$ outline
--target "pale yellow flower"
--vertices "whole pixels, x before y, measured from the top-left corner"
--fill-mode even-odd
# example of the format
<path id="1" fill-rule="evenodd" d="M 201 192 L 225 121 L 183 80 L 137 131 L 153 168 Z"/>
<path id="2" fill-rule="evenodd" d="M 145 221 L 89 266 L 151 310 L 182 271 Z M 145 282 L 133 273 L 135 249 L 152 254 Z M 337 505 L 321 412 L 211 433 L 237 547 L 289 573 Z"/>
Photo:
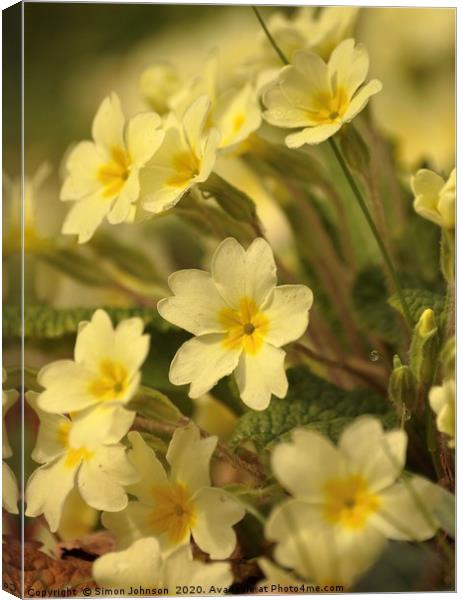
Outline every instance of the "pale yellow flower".
<path id="1" fill-rule="evenodd" d="M 15 474 L 6 462 L 2 460 L 2 506 L 9 512 L 13 514 L 18 514 L 18 509 L 17 505 L 19 498 L 18 486 Z M 9 443 L 7 429 L 5 423 L 5 416 L 7 412 L 17 400 L 19 396 L 17 390 L 2 390 L 2 459 L 6 459 L 11 457 L 13 453 L 12 449 Z M 7 376 L 5 369 L 2 369 L 2 383 L 5 383 Z"/>
<path id="2" fill-rule="evenodd" d="M 407 438 L 403 430 L 383 431 L 380 421 L 374 417 L 364 416 L 358 418 L 343 431 L 337 448 L 325 437 L 314 431 L 297 430 L 293 433 L 291 442 L 278 444 L 272 455 L 272 469 L 277 479 L 295 497 L 277 506 L 267 522 L 266 533 L 269 540 L 276 542 L 275 559 L 282 565 L 295 569 L 300 576 L 322 583 L 328 581 L 348 585 L 374 562 L 384 547 L 387 539 L 421 541 L 432 538 L 438 527 L 430 513 L 439 496 L 437 487 L 418 476 L 399 481 L 405 462 Z"/>
<path id="3" fill-rule="evenodd" d="M 383 85 L 377 80 L 371 80 L 363 86 L 369 67 L 369 58 L 366 50 L 361 44 L 355 45 L 354 39 L 347 39 L 340 43 L 332 53 L 327 64 L 316 54 L 304 51 L 296 53 L 291 64 L 282 69 L 276 82 L 268 86 L 263 96 L 263 101 L 267 108 L 264 117 L 271 124 L 279 127 L 302 129 L 285 137 L 286 145 L 294 149 L 306 144 L 317 144 L 332 136 L 346 123 L 352 120 L 366 105 L 370 97 L 380 91 Z"/>
<path id="4" fill-rule="evenodd" d="M 218 131 L 214 129 L 205 132 L 205 124 L 210 106 L 210 103 L 206 96 L 201 96 L 186 112 L 181 122 L 174 115 L 170 115 L 165 124 L 165 137 L 161 146 L 148 163 L 141 173 L 141 182 L 142 190 L 141 195 L 142 207 L 146 212 L 158 213 L 168 210 L 177 204 L 188 190 L 196 184 L 206 181 L 214 167 L 220 135 Z"/>
<path id="5" fill-rule="evenodd" d="M 411 180 L 411 186 L 414 196 L 414 208 L 419 215 L 433 222 L 439 226 L 446 229 L 454 229 L 455 225 L 456 176 L 454 169 L 446 181 L 439 175 L 428 169 L 420 169 Z"/>
<path id="6" fill-rule="evenodd" d="M 181 120 L 187 109 L 200 97 L 205 95 L 210 101 L 209 108 L 205 124 L 205 130 L 216 129 L 220 132 L 219 149 L 234 147 L 242 142 L 252 133 L 258 129 L 261 123 L 261 110 L 255 87 L 250 81 L 240 81 L 232 82 L 225 86 L 221 85 L 218 79 L 220 68 L 218 56 L 214 53 L 208 59 L 201 74 L 193 78 L 183 86 L 178 94 L 171 99 L 171 107 L 177 117 Z"/>
<path id="7" fill-rule="evenodd" d="M 158 114 L 163 115 L 169 112 L 171 98 L 179 91 L 181 84 L 181 79 L 175 68 L 166 63 L 158 63 L 150 67 L 143 72 L 140 78 L 140 86 L 141 92 L 144 97 L 151 106 Z"/>
<path id="8" fill-rule="evenodd" d="M 429 400 L 431 408 L 437 414 L 436 422 L 438 430 L 450 437 L 448 444 L 449 447 L 455 447 L 455 427 L 456 423 L 455 406 L 455 402 L 456 396 L 454 379 L 446 379 L 441 386 L 433 386 L 429 393 Z"/>
<path id="9" fill-rule="evenodd" d="M 100 420 L 102 427 L 107 421 L 105 409 L 127 404 L 136 392 L 140 382 L 140 368 L 146 358 L 149 348 L 149 336 L 143 333 L 144 324 L 140 318 L 132 318 L 123 320 L 114 328 L 108 315 L 104 310 L 98 309 L 93 315 L 91 321 L 80 323 L 74 350 L 74 360 L 58 360 L 43 367 L 37 376 L 38 383 L 46 389 L 39 394 L 38 405 L 42 410 L 52 413 L 73 413 L 90 407 L 101 409 L 92 413 L 91 418 Z"/>
<path id="10" fill-rule="evenodd" d="M 104 513 L 103 524 L 115 533 L 120 544 L 125 547 L 137 539 L 148 536 L 156 536 L 163 550 L 167 550 L 190 543 L 191 536 L 197 545 L 213 559 L 227 558 L 234 549 L 237 540 L 232 526 L 243 518 L 245 511 L 239 503 L 222 489 L 210 486 L 210 460 L 217 443 L 216 436 L 202 439 L 196 425 L 192 424 L 176 430 L 172 438 L 167 454 L 170 471 L 168 475 L 154 452 L 143 440 L 139 433 L 131 432 L 128 437 L 132 445 L 129 458 L 141 477 L 141 481 L 129 487 L 127 491 L 138 498 L 139 502 L 130 502 L 125 510 L 119 513 Z"/>
<path id="11" fill-rule="evenodd" d="M 51 167 L 45 162 L 35 172 L 32 176 L 25 176 L 22 187 L 20 178 L 11 180 L 4 172 L 3 176 L 4 200 L 3 225 L 3 250 L 5 254 L 21 252 L 22 230 L 24 235 L 24 252 L 29 253 L 39 252 L 49 248 L 51 231 L 50 223 L 44 223 L 44 214 L 47 218 L 50 207 L 44 205 L 44 199 L 43 187 L 51 172 Z"/>
<path id="12" fill-rule="evenodd" d="M 140 170 L 149 160 L 162 142 L 164 133 L 160 128 L 162 120 L 156 113 L 142 113 L 135 116 L 126 123 L 118 96 L 114 93 L 102 102 L 93 121 L 92 132 L 93 141 L 81 141 L 71 152 L 66 162 L 67 174 L 61 192 L 61 200 L 74 202 L 64 222 L 62 231 L 66 234 L 77 234 L 79 243 L 88 241 L 105 217 L 112 225 L 130 220 L 134 216 L 135 204 L 140 194 L 140 185 L 139 178 Z"/>
<path id="13" fill-rule="evenodd" d="M 265 22 L 271 34 L 286 58 L 291 61 L 297 51 L 308 50 L 320 55 L 323 59 L 327 60 L 334 49 L 341 41 L 352 35 L 359 9 L 358 7 L 324 7 L 318 15 L 319 8 L 309 6 L 295 9 L 293 15 L 289 16 L 279 11 L 273 12 Z M 280 60 L 265 34 L 261 31 L 260 38 L 260 50 L 257 56 L 249 65 L 258 67 L 260 84 L 269 81 L 276 76 L 281 64 Z"/>
<path id="14" fill-rule="evenodd" d="M 281 398 L 286 395 L 288 385 L 284 367 L 285 353 L 280 347 L 299 338 L 306 329 L 313 298 L 311 290 L 304 285 L 289 285 L 277 286 L 276 268 L 271 247 L 263 238 L 256 238 L 246 251 L 234 238 L 227 238 L 217 248 L 212 259 L 211 273 L 194 269 L 179 271 L 170 276 L 169 285 L 175 296 L 159 301 L 158 312 L 167 320 L 187 330 L 195 336 L 181 346 L 173 360 L 170 369 L 170 381 L 176 385 L 190 384 L 189 397 L 196 398 L 208 392 L 221 378 L 234 372 L 242 401 L 253 409 L 262 410 L 267 407 L 273 394 Z"/>
<path id="15" fill-rule="evenodd" d="M 34 517 L 43 513 L 52 532 L 58 529 L 62 517 L 65 500 L 73 489 L 77 488 L 81 496 L 88 505 L 99 510 L 120 511 L 128 504 L 128 498 L 123 486 L 131 484 L 138 480 L 138 475 L 128 459 L 125 447 L 119 443 L 132 424 L 135 414 L 120 408 L 114 408 L 111 415 L 107 414 L 110 426 L 100 427 L 87 417 L 90 411 L 86 410 L 71 418 L 62 415 L 45 413 L 37 406 L 38 396 L 33 392 L 27 392 L 26 399 L 40 417 L 40 425 L 32 458 L 43 465 L 34 471 L 28 481 L 26 490 L 27 516 Z"/>
<path id="16" fill-rule="evenodd" d="M 189 548 L 183 547 L 166 556 L 162 554 L 160 545 L 155 537 L 146 537 L 135 542 L 125 551 L 105 553 L 93 563 L 93 577 L 99 586 L 124 590 L 124 595 L 128 595 L 130 590 L 141 590 L 137 595 L 159 595 L 164 596 L 177 594 L 177 585 L 186 589 L 201 589 L 204 595 L 223 594 L 231 584 L 233 579 L 230 565 L 225 562 L 213 562 L 205 563 L 198 560 L 193 560 Z"/>

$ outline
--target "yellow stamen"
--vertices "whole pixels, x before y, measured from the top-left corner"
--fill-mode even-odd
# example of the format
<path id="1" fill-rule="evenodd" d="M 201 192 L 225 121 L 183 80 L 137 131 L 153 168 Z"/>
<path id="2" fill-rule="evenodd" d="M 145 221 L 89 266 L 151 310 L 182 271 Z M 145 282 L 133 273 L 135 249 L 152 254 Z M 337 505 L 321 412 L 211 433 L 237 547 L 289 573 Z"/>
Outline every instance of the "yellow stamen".
<path id="1" fill-rule="evenodd" d="M 91 395 L 96 396 L 101 401 L 110 400 L 114 400 L 122 396 L 125 392 L 129 384 L 127 368 L 120 363 L 107 359 L 105 359 L 100 362 L 99 376 L 89 384 L 88 391 Z"/>
<path id="2" fill-rule="evenodd" d="M 240 300 L 240 306 L 239 310 L 235 310 L 228 308 L 222 309 L 219 314 L 219 321 L 226 327 L 227 332 L 223 341 L 224 346 L 229 349 L 235 349 L 241 347 L 246 352 L 253 355 L 257 354 L 262 346 L 269 329 L 269 321 L 266 315 L 260 311 L 254 301 L 249 298 L 245 297 Z"/>
<path id="3" fill-rule="evenodd" d="M 309 118 L 319 124 L 329 124 L 339 122 L 347 110 L 349 105 L 347 93 L 345 89 L 341 87 L 332 92 L 327 91 L 317 94 L 313 100 L 312 108 L 306 112 Z"/>
<path id="4" fill-rule="evenodd" d="M 191 151 L 184 151 L 176 154 L 172 157 L 172 168 L 174 172 L 167 181 L 167 184 L 176 187 L 181 187 L 198 175 L 200 170 L 200 162 L 195 153 Z"/>
<path id="5" fill-rule="evenodd" d="M 71 426 L 71 423 L 66 421 L 59 425 L 57 433 L 57 440 L 66 450 L 66 458 L 63 465 L 67 468 L 73 468 L 81 461 L 90 459 L 94 454 L 85 448 L 69 448 L 69 434 Z"/>
<path id="6" fill-rule="evenodd" d="M 131 165 L 131 161 L 129 156 L 125 149 L 117 146 L 114 146 L 111 150 L 111 160 L 99 168 L 97 175 L 98 180 L 104 185 L 103 197 L 111 197 L 116 195 L 120 192 L 128 178 Z"/>
<path id="7" fill-rule="evenodd" d="M 344 478 L 331 480 L 326 483 L 324 489 L 325 498 L 324 511 L 324 518 L 331 523 L 337 524 L 347 529 L 354 530 L 358 530 L 364 528 L 370 515 L 377 511 L 380 505 L 380 500 L 378 496 L 369 490 L 366 480 L 360 475 L 352 475 Z"/>
<path id="8" fill-rule="evenodd" d="M 150 523 L 153 533 L 157 535 L 162 534 L 167 534 L 169 541 L 173 544 L 177 544 L 185 539 L 196 522 L 197 518 L 196 510 L 189 491 L 186 486 L 180 483 L 158 485 L 153 488 L 153 495 L 155 506 Z"/>

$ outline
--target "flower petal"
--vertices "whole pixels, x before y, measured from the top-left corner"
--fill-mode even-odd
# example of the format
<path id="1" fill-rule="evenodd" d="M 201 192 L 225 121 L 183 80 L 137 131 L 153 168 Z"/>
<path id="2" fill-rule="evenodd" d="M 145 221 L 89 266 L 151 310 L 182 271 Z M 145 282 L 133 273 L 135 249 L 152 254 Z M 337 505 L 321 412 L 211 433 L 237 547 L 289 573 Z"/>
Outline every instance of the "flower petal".
<path id="1" fill-rule="evenodd" d="M 383 491 L 380 495 L 381 505 L 378 512 L 371 517 L 371 521 L 378 530 L 389 539 L 399 540 L 422 541 L 432 538 L 435 534 L 439 526 L 432 514 L 432 510 L 439 498 L 439 492 L 437 486 L 420 477 L 414 476 L 405 483 L 400 482 Z"/>
<path id="2" fill-rule="evenodd" d="M 97 146 L 110 152 L 115 147 L 124 147 L 123 133 L 125 121 L 119 98 L 113 91 L 110 96 L 106 97 L 101 104 L 94 119 L 92 127 L 92 134 Z"/>
<path id="3" fill-rule="evenodd" d="M 140 476 L 140 481 L 127 486 L 127 491 L 131 494 L 135 495 L 138 499 L 149 504 L 153 502 L 152 491 L 153 486 L 162 485 L 168 481 L 164 468 L 156 456 L 152 448 L 149 447 L 138 432 L 129 432 L 128 438 L 133 448 L 128 451 L 128 459 Z"/>
<path id="4" fill-rule="evenodd" d="M 274 450 L 271 457 L 272 470 L 276 477 L 285 488 L 298 498 L 302 498 L 318 504 L 324 501 L 324 486 L 328 480 L 340 477 L 346 472 L 344 459 L 336 447 L 324 436 L 317 432 L 298 429 L 292 433 L 292 441 L 278 444 Z"/>
<path id="5" fill-rule="evenodd" d="M 137 168 L 131 169 L 131 171 L 127 180 L 124 184 L 118 196 L 115 200 L 107 217 L 110 224 L 119 224 L 127 220 L 133 205 L 138 198 L 140 193 L 139 172 Z"/>
<path id="6" fill-rule="evenodd" d="M 86 243 L 92 236 L 110 210 L 112 199 L 103 199 L 99 191 L 74 203 L 65 218 L 62 228 L 62 233 L 68 235 L 78 235 L 78 244 Z"/>
<path id="7" fill-rule="evenodd" d="M 270 302 L 264 309 L 265 315 L 269 320 L 269 330 L 265 338 L 267 342 L 277 347 L 280 347 L 299 338 L 305 331 L 308 325 L 309 315 L 309 311 L 313 302 L 313 294 L 309 287 L 302 285 L 283 285 L 275 288 L 274 293 Z"/>
<path id="8" fill-rule="evenodd" d="M 248 406 L 256 410 L 263 410 L 268 407 L 272 393 L 279 398 L 283 398 L 287 394 L 288 384 L 284 367 L 285 353 L 284 351 L 269 344 L 264 343 L 255 355 L 242 352 L 235 374 L 236 380 L 242 401 Z"/>
<path id="9" fill-rule="evenodd" d="M 126 137 L 128 153 L 134 165 L 141 168 L 153 155 L 160 146 L 164 137 L 164 132 L 160 129 L 162 122 L 161 117 L 153 112 L 146 112 L 137 115 L 128 121 Z"/>
<path id="10" fill-rule="evenodd" d="M 407 436 L 403 430 L 395 430 L 388 432 L 384 432 L 380 421 L 374 417 L 362 416 L 357 419 L 343 431 L 339 441 L 339 447 L 352 471 L 362 475 L 367 480 L 369 488 L 373 491 L 379 491 L 392 484 L 403 470 L 406 456 Z"/>
<path id="11" fill-rule="evenodd" d="M 199 586 L 211 595 L 223 595 L 232 582 L 233 577 L 229 563 L 225 562 L 204 563 L 198 560 L 191 560 L 190 549 L 185 547 L 174 552 L 167 558 L 165 566 L 165 582 L 171 595 L 178 586 L 184 586 L 188 588 Z M 215 593 L 208 591 L 215 588 Z"/>
<path id="12" fill-rule="evenodd" d="M 236 547 L 236 535 L 232 526 L 245 516 L 245 509 L 230 495 L 218 488 L 203 487 L 194 498 L 197 512 L 197 521 L 192 530 L 193 537 L 196 543 L 203 551 L 208 553 L 213 560 L 228 558 Z"/>
<path id="13" fill-rule="evenodd" d="M 70 467 L 66 465 L 66 457 L 64 456 L 35 470 L 28 481 L 26 491 L 26 501 L 27 505 L 26 516 L 35 517 L 43 513 L 52 532 L 57 531 L 62 514 L 64 502 L 73 487 L 78 466 Z"/>
<path id="14" fill-rule="evenodd" d="M 128 460 L 123 446 L 112 445 L 100 447 L 94 454 L 91 459 L 84 460 L 78 474 L 78 489 L 85 502 L 94 508 L 107 511 L 119 511 L 127 507 L 128 499 L 123 486 L 135 482 L 139 477 L 132 465 Z"/>
<path id="15" fill-rule="evenodd" d="M 277 282 L 276 269 L 273 253 L 269 244 L 261 238 L 255 239 L 246 251 L 234 238 L 227 238 L 219 245 L 212 259 L 212 276 L 222 297 L 233 307 L 239 307 L 240 301 L 244 298 L 249 298 L 255 302 L 258 307 L 262 305 L 273 290 Z"/>
<path id="16" fill-rule="evenodd" d="M 361 44 L 355 45 L 355 40 L 351 39 L 345 39 L 333 51 L 329 60 L 328 68 L 331 81 L 334 81 L 337 88 L 345 88 L 349 99 L 354 93 L 364 81 L 367 75 L 369 68 L 369 57 L 366 48 Z"/>
<path id="17" fill-rule="evenodd" d="M 17 481 L 14 473 L 6 462 L 2 461 L 2 505 L 10 514 L 18 514 L 19 512 L 18 507 L 19 493 Z"/>
<path id="18" fill-rule="evenodd" d="M 88 392 L 88 385 L 91 380 L 92 374 L 86 367 L 69 360 L 60 360 L 49 364 L 42 368 L 39 373 L 37 379 L 39 384 L 47 389 L 41 392 L 37 400 L 38 407 L 44 411 L 58 414 L 82 410 L 93 404 L 94 400 Z"/>
<path id="19" fill-rule="evenodd" d="M 209 334 L 194 338 L 184 343 L 177 352 L 171 364 L 169 376 L 171 382 L 175 385 L 191 384 L 188 397 L 197 398 L 206 393 L 223 377 L 230 374 L 236 367 L 239 359 L 240 350 L 228 349 L 223 344 L 223 335 L 217 334 Z"/>
<path id="20" fill-rule="evenodd" d="M 182 427 L 175 430 L 166 455 L 167 460 L 171 466 L 171 478 L 186 485 L 192 493 L 206 486 L 210 486 L 210 461 L 217 444 L 217 436 L 211 436 L 207 438 L 201 439 L 200 433 L 197 427 L 192 422 L 185 427 Z"/>
<path id="21" fill-rule="evenodd" d="M 93 577 L 98 584 L 107 588 L 125 589 L 143 587 L 152 588 L 159 587 L 163 584 L 162 579 L 162 558 L 159 543 L 155 538 L 145 538 L 137 541 L 126 550 L 119 552 L 109 552 L 98 558 L 93 565 Z"/>
<path id="22" fill-rule="evenodd" d="M 309 127 L 295 133 L 287 135 L 284 141 L 289 148 L 298 148 L 305 144 L 319 144 L 335 134 L 341 127 L 341 123 L 333 123 L 331 124 L 325 124 L 313 127 Z"/>
<path id="23" fill-rule="evenodd" d="M 64 201 L 73 201 L 78 200 L 94 193 L 101 189 L 101 183 L 97 178 L 97 172 L 104 160 L 104 158 L 98 150 L 93 142 L 87 141 L 83 141 L 76 145 L 70 153 L 66 162 L 67 175 L 60 192 L 60 199 Z"/>
<path id="24" fill-rule="evenodd" d="M 175 296 L 161 300 L 158 304 L 158 310 L 161 316 L 168 321 L 196 335 L 225 332 L 225 327 L 219 320 L 220 311 L 226 306 L 215 285 L 209 273 L 195 269 L 179 270 L 172 274 L 168 279 L 169 286 Z"/>
<path id="25" fill-rule="evenodd" d="M 350 102 L 347 110 L 343 117 L 343 122 L 349 122 L 365 107 L 371 96 L 381 91 L 382 89 L 382 84 L 379 80 L 375 79 L 370 81 L 359 90 Z"/>

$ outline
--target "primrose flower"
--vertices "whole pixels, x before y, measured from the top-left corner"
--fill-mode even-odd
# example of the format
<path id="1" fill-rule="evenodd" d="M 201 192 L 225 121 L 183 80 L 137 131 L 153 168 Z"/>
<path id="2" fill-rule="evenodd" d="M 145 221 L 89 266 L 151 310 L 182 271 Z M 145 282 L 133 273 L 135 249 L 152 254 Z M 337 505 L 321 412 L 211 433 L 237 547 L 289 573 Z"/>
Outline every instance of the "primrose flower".
<path id="1" fill-rule="evenodd" d="M 200 587 L 204 594 L 218 593 L 222 595 L 231 584 L 233 579 L 230 565 L 225 562 L 205 563 L 191 558 L 190 549 L 185 546 L 166 556 L 161 552 L 161 548 L 157 539 L 153 537 L 147 537 L 134 542 L 127 550 L 107 553 L 97 559 L 93 564 L 93 577 L 97 584 L 106 588 L 127 589 L 140 589 L 149 590 L 148 595 L 176 595 L 177 586 L 185 586 L 196 589 Z"/>
<path id="2" fill-rule="evenodd" d="M 38 383 L 46 389 L 38 397 L 38 405 L 44 411 L 52 413 L 73 413 L 90 407 L 103 409 L 94 413 L 91 418 L 100 418 L 102 423 L 110 421 L 105 418 L 105 408 L 111 408 L 115 405 L 125 405 L 134 395 L 139 385 L 141 376 L 139 370 L 147 355 L 149 348 L 149 336 L 143 333 L 143 321 L 139 318 L 124 319 L 114 328 L 108 315 L 104 310 L 98 309 L 93 315 L 91 321 L 80 323 L 74 350 L 74 360 L 58 360 L 42 368 L 37 377 Z"/>
<path id="3" fill-rule="evenodd" d="M 2 506 L 9 512 L 13 514 L 18 514 L 18 510 L 17 505 L 19 497 L 17 481 L 14 473 L 7 463 L 2 460 Z M 6 459 L 11 457 L 13 453 L 9 443 L 5 421 L 5 416 L 7 412 L 16 401 L 19 395 L 16 390 L 2 390 L 2 459 Z M 7 376 L 5 369 L 2 369 L 2 383 L 5 383 Z"/>
<path id="4" fill-rule="evenodd" d="M 272 469 L 277 479 L 295 497 L 278 506 L 267 521 L 266 534 L 268 539 L 276 542 L 275 557 L 280 564 L 295 569 L 301 576 L 323 582 L 327 577 L 337 583 L 348 584 L 360 573 L 371 565 L 383 548 L 387 539 L 421 541 L 432 538 L 438 527 L 430 512 L 439 498 L 438 488 L 421 477 L 413 476 L 398 481 L 404 467 L 407 442 L 406 434 L 401 430 L 383 431 L 380 421 L 372 417 L 364 416 L 359 418 L 343 431 L 337 448 L 325 437 L 314 431 L 297 430 L 293 433 L 291 442 L 278 445 L 272 455 Z"/>
<path id="5" fill-rule="evenodd" d="M 273 38 L 286 57 L 290 62 L 296 52 L 302 50 L 309 50 L 319 55 L 326 61 L 335 47 L 344 39 L 352 35 L 355 22 L 359 11 L 358 7 L 332 7 L 325 7 L 318 16 L 316 7 L 301 7 L 295 10 L 293 16 L 287 17 L 284 13 L 277 11 L 272 13 L 268 19 L 266 24 Z M 275 73 L 275 69 L 281 66 L 280 59 L 276 54 L 266 35 L 262 32 L 260 36 L 260 41 L 261 50 L 255 62 L 263 71 L 265 80 L 270 82 L 270 75 Z"/>
<path id="6" fill-rule="evenodd" d="M 427 169 L 420 169 L 411 180 L 411 186 L 414 196 L 414 208 L 417 213 L 424 218 L 433 222 L 444 229 L 454 229 L 455 225 L 455 209 L 456 179 L 455 168 L 451 173 L 446 182 L 439 174 Z"/>
<path id="7" fill-rule="evenodd" d="M 376 78 L 363 85 L 369 68 L 369 58 L 366 50 L 361 44 L 355 45 L 354 39 L 347 39 L 340 43 L 332 53 L 327 65 L 319 55 L 305 51 L 301 51 L 295 54 L 291 64 L 282 69 L 276 82 L 268 86 L 263 96 L 263 101 L 267 109 L 263 116 L 270 124 L 284 128 L 297 128 L 302 130 L 286 136 L 285 140 L 288 147 L 297 148 L 305 144 L 317 144 L 331 137 L 346 123 L 351 121 L 366 105 L 370 97 L 381 90 L 382 85 Z"/>
<path id="8" fill-rule="evenodd" d="M 140 196 L 140 170 L 148 161 L 160 145 L 164 134 L 160 127 L 163 120 L 155 113 L 141 113 L 132 118 L 126 125 L 118 96 L 114 93 L 104 99 L 95 116 L 92 128 L 93 141 L 81 141 L 71 152 L 66 163 L 67 175 L 61 190 L 61 200 L 75 202 L 64 220 L 62 232 L 66 234 L 77 234 L 79 243 L 87 242 L 106 216 L 110 224 L 122 223 L 133 218 L 135 209 L 134 204 Z"/>
<path id="9" fill-rule="evenodd" d="M 142 478 L 140 482 L 127 488 L 128 492 L 138 498 L 139 502 L 130 502 L 124 511 L 116 514 L 106 512 L 103 516 L 103 524 L 114 533 L 124 548 L 140 537 L 155 536 L 164 551 L 189 543 L 192 536 L 197 545 L 213 559 L 222 559 L 228 557 L 234 549 L 237 540 L 232 526 L 243 518 L 245 511 L 234 498 L 221 489 L 210 486 L 210 460 L 217 443 L 216 436 L 202 439 L 196 425 L 192 424 L 176 430 L 173 436 L 166 456 L 171 472 L 167 474 L 154 452 L 144 441 L 139 433 L 131 432 L 128 437 L 133 447 L 128 457 Z"/>
<path id="10" fill-rule="evenodd" d="M 187 110 L 181 122 L 174 115 L 170 115 L 165 124 L 165 137 L 160 148 L 146 166 L 141 173 L 142 197 L 142 208 L 149 212 L 158 213 L 168 210 L 177 204 L 188 190 L 196 184 L 206 181 L 214 166 L 220 135 L 214 128 L 205 133 L 205 123 L 210 105 L 208 97 L 202 96 Z"/>
<path id="11" fill-rule="evenodd" d="M 219 67 L 219 62 L 216 54 L 212 54 L 206 62 L 202 74 L 193 78 L 182 87 L 179 93 L 172 98 L 171 105 L 173 111 L 180 120 L 188 108 L 201 96 L 207 96 L 210 102 L 208 113 L 204 125 L 206 131 L 217 129 L 220 133 L 219 149 L 229 148 L 237 145 L 242 142 L 253 132 L 258 129 L 261 123 L 261 110 L 255 87 L 249 82 L 243 83 L 237 82 L 225 88 L 219 85 L 218 77 Z"/>
<path id="12" fill-rule="evenodd" d="M 181 85 L 181 80 L 175 69 L 169 65 L 164 63 L 160 63 L 151 66 L 143 72 L 140 78 L 140 84 L 141 92 L 154 111 L 161 115 L 168 113 L 171 99 L 178 91 Z"/>
<path id="13" fill-rule="evenodd" d="M 253 409 L 262 410 L 267 407 L 273 394 L 280 398 L 286 395 L 288 385 L 284 367 L 285 352 L 280 347 L 299 338 L 308 326 L 308 313 L 313 301 L 312 291 L 304 285 L 285 285 L 277 287 L 276 267 L 271 247 L 263 238 L 256 238 L 246 251 L 234 238 L 227 238 L 218 247 L 212 259 L 211 273 L 194 269 L 178 271 L 170 276 L 169 285 L 175 296 L 160 301 L 157 308 L 163 318 L 188 331 L 195 336 L 183 344 L 175 355 L 170 368 L 170 381 L 176 385 L 190 384 L 189 397 L 196 398 L 204 395 L 223 377 L 234 372 L 242 401 Z"/>
<path id="14" fill-rule="evenodd" d="M 96 427 L 87 417 L 89 411 L 83 411 L 71 419 L 63 415 L 45 413 L 37 406 L 38 394 L 29 391 L 26 396 L 28 402 L 37 413 L 40 419 L 40 425 L 35 448 L 32 453 L 33 460 L 42 464 L 29 478 L 26 490 L 27 516 L 35 517 L 43 513 L 52 532 L 58 530 L 66 498 L 75 487 L 88 505 L 99 510 L 120 511 L 127 505 L 128 499 L 123 486 L 136 482 L 138 475 L 128 459 L 125 447 L 118 442 L 127 432 L 133 421 L 134 413 L 128 418 L 129 411 L 118 408 L 112 410 L 111 427 Z"/>
<path id="15" fill-rule="evenodd" d="M 437 416 L 436 422 L 437 430 L 449 436 L 448 446 L 454 448 L 455 444 L 455 381 L 452 379 L 446 379 L 441 386 L 434 386 L 430 389 L 429 396 L 430 406 Z"/>

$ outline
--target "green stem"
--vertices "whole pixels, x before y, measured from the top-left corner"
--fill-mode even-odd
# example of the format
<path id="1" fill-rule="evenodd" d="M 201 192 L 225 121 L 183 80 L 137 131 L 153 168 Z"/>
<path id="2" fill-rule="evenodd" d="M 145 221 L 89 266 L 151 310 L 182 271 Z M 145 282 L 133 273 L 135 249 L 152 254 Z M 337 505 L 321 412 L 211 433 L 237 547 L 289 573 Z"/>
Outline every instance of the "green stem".
<path id="1" fill-rule="evenodd" d="M 329 138 L 328 140 L 333 151 L 353 192 L 366 219 L 373 235 L 375 238 L 380 251 L 393 280 L 402 308 L 404 316 L 410 328 L 412 328 L 414 324 L 409 308 L 404 296 L 400 281 L 391 259 L 374 221 L 371 216 L 367 206 L 359 189 L 345 161 L 341 152 L 333 138 Z M 269 41 L 281 60 L 286 65 L 290 63 L 270 33 L 256 7 L 252 7 L 257 18 Z"/>
<path id="2" fill-rule="evenodd" d="M 258 10 L 255 6 L 251 6 L 257 18 L 267 37 L 269 41 L 281 60 L 285 65 L 289 65 L 289 61 L 277 44 L 266 26 L 266 25 Z"/>
<path id="3" fill-rule="evenodd" d="M 392 261 L 375 223 L 372 218 L 366 203 L 358 186 L 345 161 L 341 152 L 333 138 L 329 138 L 328 141 L 337 160 L 343 172 L 367 222 L 374 237 L 387 267 L 393 280 L 402 308 L 406 321 L 411 329 L 414 325 L 413 320 L 407 303 L 404 296 L 400 281 Z"/>

